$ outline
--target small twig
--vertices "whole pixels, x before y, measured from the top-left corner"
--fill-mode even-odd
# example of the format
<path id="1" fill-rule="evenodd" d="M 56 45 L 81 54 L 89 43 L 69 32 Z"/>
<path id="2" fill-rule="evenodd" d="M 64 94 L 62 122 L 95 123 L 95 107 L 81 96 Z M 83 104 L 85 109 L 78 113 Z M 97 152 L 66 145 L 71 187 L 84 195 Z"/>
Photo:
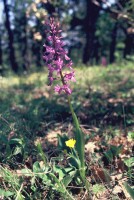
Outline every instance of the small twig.
<path id="1" fill-rule="evenodd" d="M 84 187 L 71 186 L 67 186 L 67 188 L 71 188 L 78 189 L 83 189 Z"/>
<path id="2" fill-rule="evenodd" d="M 84 200 L 84 199 L 86 196 L 88 192 L 87 190 L 86 190 L 82 198 L 80 199 L 83 200 Z"/>

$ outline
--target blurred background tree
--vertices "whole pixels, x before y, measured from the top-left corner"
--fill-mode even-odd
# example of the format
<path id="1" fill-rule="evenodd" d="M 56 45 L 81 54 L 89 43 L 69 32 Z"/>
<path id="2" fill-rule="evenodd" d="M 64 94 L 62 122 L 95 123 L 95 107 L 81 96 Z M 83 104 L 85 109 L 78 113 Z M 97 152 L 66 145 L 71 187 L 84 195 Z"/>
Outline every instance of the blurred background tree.
<path id="1" fill-rule="evenodd" d="M 113 63 L 127 59 L 132 60 L 134 52 L 134 0 L 23 0 L 25 1 L 17 0 L 0 0 L 0 16 L 1 14 L 0 25 L 0 73 L 10 70 L 16 73 L 27 71 L 31 69 L 39 69 L 44 65 L 42 60 L 43 48 L 43 44 L 45 41 L 45 28 L 44 24 L 47 19 L 52 16 L 59 19 L 62 25 L 64 39 L 66 44 L 66 47 L 75 64 L 82 63 L 88 65 L 97 65 L 102 63 L 102 58 L 105 59 L 106 63 Z"/>

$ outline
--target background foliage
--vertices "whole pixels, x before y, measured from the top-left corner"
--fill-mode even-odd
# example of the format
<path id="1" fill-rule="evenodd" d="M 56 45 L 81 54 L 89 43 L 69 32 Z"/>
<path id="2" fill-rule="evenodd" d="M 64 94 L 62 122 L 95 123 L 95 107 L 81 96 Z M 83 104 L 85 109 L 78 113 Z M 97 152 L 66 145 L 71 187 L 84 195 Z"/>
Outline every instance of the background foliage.
<path id="1" fill-rule="evenodd" d="M 0 72 L 3 73 L 6 71 L 12 70 L 17 73 L 27 71 L 34 68 L 40 68 L 43 64 L 42 60 L 43 48 L 43 44 L 45 40 L 45 29 L 44 22 L 51 16 L 57 17 L 60 22 L 64 31 L 63 34 L 65 38 L 66 47 L 74 62 L 77 63 L 82 63 L 90 65 L 97 64 L 107 65 L 109 63 L 119 62 L 123 59 L 133 60 L 134 45 L 133 10 L 134 3 L 133 0 L 126 1 L 118 0 L 114 1 L 96 0 L 91 1 L 85 0 L 66 0 L 60 1 L 34 0 L 36 1 L 28 0 L 23 1 L 19 0 L 1 0 L 0 5 L 1 12 L 0 29 Z"/>

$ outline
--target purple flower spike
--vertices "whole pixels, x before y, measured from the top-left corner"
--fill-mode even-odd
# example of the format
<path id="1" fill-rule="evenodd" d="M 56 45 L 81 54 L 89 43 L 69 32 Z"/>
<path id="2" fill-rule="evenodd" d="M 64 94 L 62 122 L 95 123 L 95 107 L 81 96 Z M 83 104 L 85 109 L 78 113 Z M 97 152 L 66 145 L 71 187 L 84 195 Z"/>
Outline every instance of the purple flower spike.
<path id="1" fill-rule="evenodd" d="M 61 80 L 62 85 L 59 85 L 55 86 L 55 92 L 59 93 L 63 92 L 69 95 L 73 92 L 72 91 L 70 88 L 69 83 L 71 81 L 75 82 L 75 76 L 74 71 L 72 67 L 73 64 L 71 60 L 68 56 L 66 51 L 63 48 L 64 44 L 62 40 L 61 34 L 62 30 L 60 30 L 60 26 L 59 23 L 54 21 L 54 18 L 50 18 L 50 22 L 47 22 L 46 25 L 48 29 L 47 31 L 46 31 L 48 35 L 46 44 L 44 44 L 45 50 L 45 54 L 43 57 L 47 65 L 49 73 L 48 76 L 49 81 L 49 85 L 52 85 L 55 80 Z M 65 69 L 67 69 L 67 72 L 65 72 Z M 54 77 L 54 74 L 56 74 L 56 77 Z M 69 71 L 70 69 L 70 73 Z"/>

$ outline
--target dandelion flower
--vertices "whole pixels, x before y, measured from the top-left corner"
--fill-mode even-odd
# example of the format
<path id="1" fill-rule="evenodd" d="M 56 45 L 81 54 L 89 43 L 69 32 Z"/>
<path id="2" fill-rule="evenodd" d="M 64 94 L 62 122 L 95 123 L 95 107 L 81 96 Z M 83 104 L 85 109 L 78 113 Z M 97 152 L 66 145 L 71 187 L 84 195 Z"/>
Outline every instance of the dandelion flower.
<path id="1" fill-rule="evenodd" d="M 67 147 L 74 148 L 75 144 L 76 144 L 76 140 L 72 139 L 69 140 L 65 142 Z"/>

